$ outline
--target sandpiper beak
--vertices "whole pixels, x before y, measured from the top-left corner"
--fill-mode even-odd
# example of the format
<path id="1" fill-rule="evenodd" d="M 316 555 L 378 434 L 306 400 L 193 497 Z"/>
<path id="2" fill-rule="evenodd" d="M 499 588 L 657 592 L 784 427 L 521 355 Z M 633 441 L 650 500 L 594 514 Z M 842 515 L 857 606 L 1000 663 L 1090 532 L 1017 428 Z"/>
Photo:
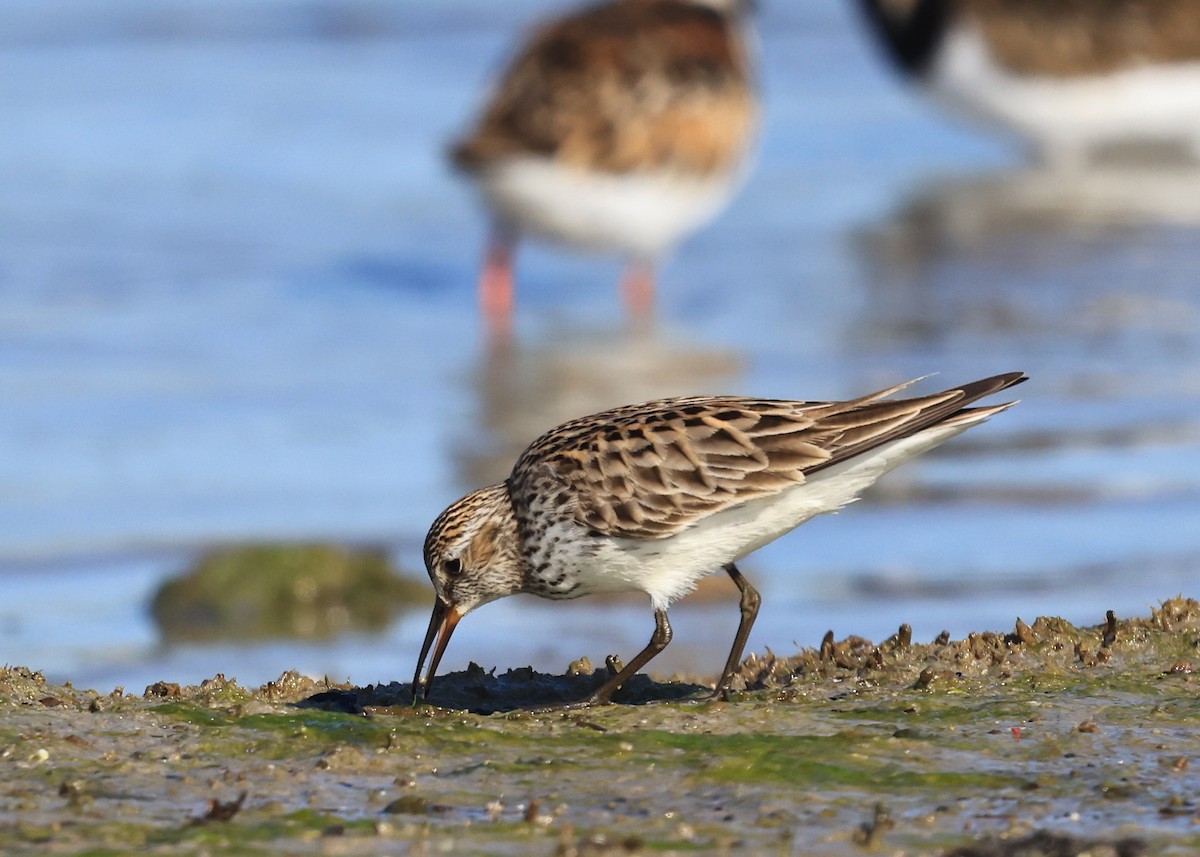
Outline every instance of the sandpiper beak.
<path id="1" fill-rule="evenodd" d="M 438 666 L 455 627 L 463 615 L 456 607 L 436 598 L 430 622 L 420 654 L 413 682 L 414 704 L 427 697 Z M 420 678 L 425 659 L 434 643 L 435 635 L 437 640 L 426 677 L 423 684 Z"/>

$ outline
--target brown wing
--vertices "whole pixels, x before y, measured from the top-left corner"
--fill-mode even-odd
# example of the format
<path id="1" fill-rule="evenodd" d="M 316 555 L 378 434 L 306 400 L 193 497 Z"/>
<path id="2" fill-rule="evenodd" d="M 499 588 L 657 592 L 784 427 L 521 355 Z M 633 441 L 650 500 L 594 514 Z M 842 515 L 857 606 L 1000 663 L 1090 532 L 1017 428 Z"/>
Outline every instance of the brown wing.
<path id="1" fill-rule="evenodd" d="M 755 111 L 743 49 L 731 15 L 683 0 L 622 0 L 592 7 L 544 26 L 506 71 L 476 130 L 456 146 L 451 155 L 456 165 L 471 171 L 500 156 L 539 154 L 570 165 L 616 173 L 665 167 L 692 172 L 707 172 L 731 166 L 753 133 Z"/>
<path id="2" fill-rule="evenodd" d="M 890 441 L 960 416 L 969 402 L 1025 380 L 1022 374 L 1013 372 L 921 398 L 883 400 L 905 384 L 847 402 L 822 403 L 719 397 L 669 399 L 611 410 L 564 424 L 539 438 L 522 454 L 508 482 L 515 497 L 525 492 L 559 490 L 558 502 L 569 506 L 576 519 L 600 534 L 643 539 L 664 538 L 709 515 L 756 498 L 768 496 L 805 481 L 806 475 Z"/>
<path id="3" fill-rule="evenodd" d="M 1110 73 L 1123 68 L 1147 64 L 1200 61 L 1200 5 L 1193 0 L 981 0 L 959 0 L 963 14 L 974 21 L 999 62 L 1018 73 L 1063 76 Z"/>

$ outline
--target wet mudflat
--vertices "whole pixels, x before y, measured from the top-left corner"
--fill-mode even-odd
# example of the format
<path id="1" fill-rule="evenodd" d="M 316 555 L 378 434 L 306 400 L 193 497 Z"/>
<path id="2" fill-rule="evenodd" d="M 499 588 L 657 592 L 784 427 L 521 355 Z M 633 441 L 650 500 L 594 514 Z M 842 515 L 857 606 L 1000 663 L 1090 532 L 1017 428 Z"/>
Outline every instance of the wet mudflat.
<path id="1" fill-rule="evenodd" d="M 441 676 L 430 705 L 412 707 L 409 685 L 339 687 L 288 674 L 255 690 L 218 677 L 191 688 L 159 682 L 138 696 L 53 685 L 23 668 L 0 672 L 0 848 L 4 853 L 115 854 L 138 848 L 152 853 L 319 854 L 719 854 L 1074 855 L 1193 854 L 1200 848 L 1200 681 L 1192 670 L 1200 660 L 1200 603 L 1172 598 L 1146 616 L 1077 628 L 1056 618 L 1014 623 L 1012 631 L 917 643 L 904 630 L 878 644 L 851 637 L 788 657 L 759 656 L 744 663 L 733 700 L 712 702 L 688 677 L 634 684 L 622 704 L 587 710 L 530 712 L 528 704 L 582 696 L 599 677 L 578 661 L 562 676 L 477 669 Z"/>

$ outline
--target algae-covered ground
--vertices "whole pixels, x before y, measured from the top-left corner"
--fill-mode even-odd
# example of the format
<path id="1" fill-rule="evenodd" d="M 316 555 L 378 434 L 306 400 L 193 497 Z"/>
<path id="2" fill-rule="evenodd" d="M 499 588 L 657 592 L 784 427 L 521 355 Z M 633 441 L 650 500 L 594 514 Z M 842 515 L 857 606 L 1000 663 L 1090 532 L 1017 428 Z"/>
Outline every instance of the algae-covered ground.
<path id="1" fill-rule="evenodd" d="M 381 548 L 351 548 L 329 543 L 266 543 L 234 545 L 213 550 L 199 557 L 189 570 L 162 583 L 151 602 L 151 612 L 164 640 L 241 640 L 275 638 L 325 638 L 350 631 L 381 631 L 401 610 L 428 604 L 429 586 L 397 571 Z"/>
<path id="2" fill-rule="evenodd" d="M 1056 618 L 1016 624 L 1012 632 L 916 644 L 903 628 L 885 643 L 830 639 L 791 658 L 752 657 L 742 666 L 734 699 L 710 702 L 694 683 L 637 681 L 621 704 L 585 710 L 530 712 L 536 703 L 582 696 L 601 677 L 578 661 L 562 677 L 476 669 L 440 677 L 429 705 L 412 707 L 410 686 L 340 687 L 290 674 L 253 691 L 219 677 L 187 689 L 162 681 L 136 696 L 56 686 L 22 667 L 0 670 L 0 852 L 7 854 L 394 854 L 615 855 L 619 854 L 922 855 L 1179 855 L 1200 853 L 1200 681 L 1193 673 L 1200 636 L 1200 603 L 1174 598 L 1144 618 L 1076 628 Z"/>

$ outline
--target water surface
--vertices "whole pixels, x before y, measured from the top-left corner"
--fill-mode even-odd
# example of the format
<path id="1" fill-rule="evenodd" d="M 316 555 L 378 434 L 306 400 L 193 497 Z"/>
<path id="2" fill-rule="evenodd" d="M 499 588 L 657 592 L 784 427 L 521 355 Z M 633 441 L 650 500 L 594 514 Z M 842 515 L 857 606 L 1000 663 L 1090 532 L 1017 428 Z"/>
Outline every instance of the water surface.
<path id="1" fill-rule="evenodd" d="M 1145 611 L 1156 600 L 1193 587 L 1200 544 L 1200 175 L 1186 169 L 1141 165 L 1064 178 L 1027 166 L 1016 142 L 955 124 L 890 76 L 844 3 L 762 10 L 764 126 L 756 170 L 721 220 L 686 243 L 663 270 L 657 325 L 628 330 L 615 293 L 616 265 L 531 247 L 522 252 L 515 344 L 500 355 L 489 350 L 474 311 L 474 279 L 485 226 L 470 194 L 443 166 L 443 144 L 461 129 L 512 35 L 555 4 L 538 0 L 281 4 L 266 0 L 87 3 L 10 2 L 1 13 L 0 295 L 0 643 L 6 658 L 84 687 L 194 681 L 219 671 L 254 684 L 290 667 L 362 683 L 408 677 L 427 617 L 407 614 L 384 635 L 306 644 L 162 648 L 145 606 L 156 585 L 207 545 L 254 539 L 324 539 L 385 544 L 416 575 L 425 527 L 448 501 L 484 481 L 502 477 L 521 446 L 560 419 L 656 395 L 728 392 L 799 398 L 842 397 L 936 371 L 925 389 L 1018 368 L 1030 374 L 1020 406 L 890 477 L 864 500 L 761 550 L 743 565 L 765 597 L 750 649 L 816 644 L 826 629 L 881 638 L 910 621 L 916 638 L 1009 626 L 1016 615 L 1060 614 L 1078 623 Z M 561 669 L 574 657 L 635 652 L 653 628 L 641 602 L 552 604 L 518 597 L 491 605 L 462 624 L 445 662 Z M 738 619 L 733 590 L 673 610 L 676 638 L 657 667 L 717 672 Z"/>

